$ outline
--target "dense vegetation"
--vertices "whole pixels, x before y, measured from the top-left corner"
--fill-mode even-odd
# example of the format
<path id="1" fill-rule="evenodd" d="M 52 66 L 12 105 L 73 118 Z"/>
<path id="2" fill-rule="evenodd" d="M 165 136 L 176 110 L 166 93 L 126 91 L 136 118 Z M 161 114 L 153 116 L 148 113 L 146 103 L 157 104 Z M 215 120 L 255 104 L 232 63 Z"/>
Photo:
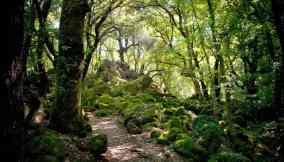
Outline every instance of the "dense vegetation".
<path id="1" fill-rule="evenodd" d="M 1 96 L 0 137 L 1 141 L 0 152 L 10 161 L 40 162 L 85 161 L 96 161 L 107 148 L 107 136 L 101 133 L 92 131 L 86 112 L 95 112 L 96 117 L 118 117 L 121 125 L 125 127 L 129 134 L 140 134 L 144 132 L 151 132 L 151 142 L 165 145 L 190 161 L 227 162 L 245 162 L 254 161 L 259 162 L 284 161 L 284 75 L 284 2 L 280 0 L 70 0 L 9 0 L 7 16 L 7 37 L 4 41 L 7 49 L 1 60 Z"/>

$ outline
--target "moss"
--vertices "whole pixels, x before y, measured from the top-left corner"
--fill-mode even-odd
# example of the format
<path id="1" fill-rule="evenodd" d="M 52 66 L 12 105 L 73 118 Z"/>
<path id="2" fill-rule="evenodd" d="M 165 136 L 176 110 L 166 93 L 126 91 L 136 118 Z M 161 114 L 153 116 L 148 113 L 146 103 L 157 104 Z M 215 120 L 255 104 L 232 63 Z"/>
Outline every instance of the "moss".
<path id="1" fill-rule="evenodd" d="M 184 137 L 174 142 L 174 143 L 171 147 L 177 152 L 191 159 L 191 160 L 200 161 L 202 159 L 206 158 L 207 154 L 207 152 L 205 148 L 204 148 L 200 145 L 194 142 L 192 138 L 189 136 L 184 136 Z"/>
<path id="2" fill-rule="evenodd" d="M 182 105 L 188 110 L 190 110 L 198 114 L 212 114 L 212 100 L 211 100 L 207 98 L 193 99 L 195 98 L 189 98 L 185 99 L 182 103 Z M 216 106 L 219 107 L 220 107 L 220 105 Z"/>
<path id="3" fill-rule="evenodd" d="M 100 155 L 101 154 L 106 152 L 107 148 L 107 136 L 104 134 L 96 134 L 94 135 L 88 139 L 88 147 L 93 156 L 95 156 L 95 157 Z"/>
<path id="4" fill-rule="evenodd" d="M 71 122 L 67 124 L 66 123 L 66 127 L 69 131 L 67 133 L 81 137 L 85 137 L 92 132 L 92 129 L 90 125 L 84 120 L 80 118 L 76 119 L 78 120 L 75 119 Z"/>
<path id="5" fill-rule="evenodd" d="M 112 115 L 113 111 L 112 113 L 112 110 L 97 110 L 96 112 L 96 116 L 100 117 L 104 117 Z"/>
<path id="6" fill-rule="evenodd" d="M 169 130 L 162 133 L 159 132 L 160 134 L 157 139 L 157 142 L 163 144 L 169 144 L 175 141 L 180 138 L 180 137 L 184 132 L 184 131 L 178 128 L 173 128 L 169 129 Z"/>
<path id="7" fill-rule="evenodd" d="M 142 127 L 141 121 L 137 119 L 132 119 L 128 120 L 125 126 L 126 126 L 128 133 L 133 134 L 138 134 L 142 133 L 143 130 Z"/>
<path id="8" fill-rule="evenodd" d="M 161 133 L 159 137 L 157 139 L 157 143 L 162 144 L 169 145 L 170 143 L 170 141 L 168 141 L 168 132 L 164 132 L 162 133 Z"/>
<path id="9" fill-rule="evenodd" d="M 46 155 L 42 155 L 44 156 L 40 156 L 33 159 L 28 159 L 27 162 L 60 162 L 62 161 L 58 159 L 54 156 Z"/>
<path id="10" fill-rule="evenodd" d="M 250 162 L 250 159 L 249 159 L 241 154 L 237 153 L 229 152 L 222 152 L 211 156 L 208 161 L 209 162 Z"/>
<path id="11" fill-rule="evenodd" d="M 58 133 L 48 130 L 41 130 L 39 134 L 31 139 L 26 146 L 27 153 L 26 157 L 30 157 L 30 162 L 49 161 L 53 161 L 55 162 L 64 160 L 65 154 L 64 150 L 65 150 L 64 142 Z"/>
<path id="12" fill-rule="evenodd" d="M 150 137 L 156 139 L 160 136 L 161 136 L 162 132 L 162 130 L 154 129 L 155 130 L 151 131 Z"/>
<path id="13" fill-rule="evenodd" d="M 183 130 L 184 130 L 185 126 L 183 120 L 180 116 L 173 116 L 168 120 L 169 121 L 165 123 L 165 127 L 169 129 L 173 128 L 177 128 Z"/>
<path id="14" fill-rule="evenodd" d="M 194 138 L 198 141 L 198 143 L 207 148 L 207 150 L 211 153 L 213 153 L 217 151 L 224 138 L 224 131 L 220 126 L 216 120 L 212 117 L 205 115 L 200 115 L 193 121 L 192 128 L 192 134 Z"/>
<path id="15" fill-rule="evenodd" d="M 96 101 L 96 105 L 98 109 L 107 109 L 112 107 L 113 99 L 112 97 L 106 94 L 102 94 L 104 95 L 98 97 Z"/>

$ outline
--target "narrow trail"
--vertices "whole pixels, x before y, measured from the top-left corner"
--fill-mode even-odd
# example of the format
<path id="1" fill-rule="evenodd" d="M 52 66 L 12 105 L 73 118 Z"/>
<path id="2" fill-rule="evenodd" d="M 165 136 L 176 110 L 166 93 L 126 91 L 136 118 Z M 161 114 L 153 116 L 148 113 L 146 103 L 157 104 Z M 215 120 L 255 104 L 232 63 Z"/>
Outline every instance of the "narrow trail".
<path id="1" fill-rule="evenodd" d="M 96 117 L 94 113 L 88 112 L 87 114 L 89 119 L 89 123 L 91 124 L 93 132 L 100 132 L 106 134 L 108 139 L 108 145 L 107 152 L 103 156 L 105 160 L 101 161 L 110 162 L 186 162 L 186 160 L 175 153 L 168 150 L 165 146 L 157 144 L 150 143 L 150 132 L 145 132 L 141 134 L 135 135 L 129 134 L 125 128 L 121 126 L 118 122 L 118 117 L 114 116 L 110 117 Z"/>

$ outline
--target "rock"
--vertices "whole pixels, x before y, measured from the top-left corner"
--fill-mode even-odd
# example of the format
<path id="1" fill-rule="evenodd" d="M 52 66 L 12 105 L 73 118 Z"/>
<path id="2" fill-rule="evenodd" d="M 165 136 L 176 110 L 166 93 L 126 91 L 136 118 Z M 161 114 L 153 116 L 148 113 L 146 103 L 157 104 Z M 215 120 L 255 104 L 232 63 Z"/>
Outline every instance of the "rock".
<path id="1" fill-rule="evenodd" d="M 150 137 L 153 138 L 158 138 L 163 132 L 164 131 L 158 128 L 153 128 L 153 130 L 151 132 Z"/>
<path id="2" fill-rule="evenodd" d="M 39 156 L 33 159 L 30 159 L 30 161 L 28 159 L 28 162 L 61 162 L 62 161 L 56 158 L 58 157 L 47 155 L 43 155 Z"/>
<path id="3" fill-rule="evenodd" d="M 206 158 L 207 154 L 207 152 L 205 148 L 204 148 L 200 145 L 194 142 L 192 138 L 189 136 L 185 136 L 185 137 L 176 141 L 175 142 L 172 146 L 176 152 L 180 153 L 180 154 L 185 156 L 189 158 L 194 161 L 200 161 L 202 159 Z"/>
<path id="4" fill-rule="evenodd" d="M 213 117 L 205 115 L 200 115 L 193 121 L 192 126 L 192 135 L 198 142 L 198 143 L 204 147 L 208 148 L 206 149 L 211 153 L 216 153 L 216 152 L 220 146 L 220 145 L 224 139 L 224 131 L 219 124 Z"/>
<path id="5" fill-rule="evenodd" d="M 140 125 L 139 121 L 135 120 L 136 119 L 133 119 L 129 120 L 126 124 L 126 126 L 128 133 L 133 134 L 138 134 L 142 133 L 143 130 Z"/>
<path id="6" fill-rule="evenodd" d="M 65 155 L 65 149 L 64 142 L 60 136 L 60 135 L 53 131 L 46 129 L 43 131 L 41 131 L 41 133 L 31 138 L 29 142 L 27 142 L 26 147 L 26 151 L 25 153 L 27 158 L 29 162 L 46 162 L 59 162 L 64 161 Z"/>
<path id="7" fill-rule="evenodd" d="M 104 134 L 96 134 L 94 135 L 88 139 L 88 148 L 93 156 L 96 157 L 100 155 L 101 154 L 105 153 L 107 149 L 107 136 Z"/>
<path id="8" fill-rule="evenodd" d="M 132 120 L 131 120 L 127 122 L 126 127 L 128 133 L 133 134 L 139 134 L 143 132 L 143 130 L 139 125 L 138 127 L 137 123 Z"/>

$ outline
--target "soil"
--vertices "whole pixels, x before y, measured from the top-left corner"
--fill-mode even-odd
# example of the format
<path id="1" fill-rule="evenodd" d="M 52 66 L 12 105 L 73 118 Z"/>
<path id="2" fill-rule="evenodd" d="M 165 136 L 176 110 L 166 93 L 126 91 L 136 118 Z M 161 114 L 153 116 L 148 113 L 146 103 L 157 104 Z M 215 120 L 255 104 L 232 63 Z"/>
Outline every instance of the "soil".
<path id="1" fill-rule="evenodd" d="M 129 134 L 125 128 L 120 124 L 118 116 L 104 117 L 97 117 L 94 112 L 89 112 L 87 113 L 89 120 L 92 127 L 93 133 L 100 132 L 106 134 L 108 139 L 108 143 L 107 152 L 103 154 L 100 161 L 105 162 L 186 162 L 187 160 L 183 158 L 174 152 L 170 150 L 166 146 L 154 143 L 150 137 L 150 132 L 144 132 L 137 135 Z"/>

